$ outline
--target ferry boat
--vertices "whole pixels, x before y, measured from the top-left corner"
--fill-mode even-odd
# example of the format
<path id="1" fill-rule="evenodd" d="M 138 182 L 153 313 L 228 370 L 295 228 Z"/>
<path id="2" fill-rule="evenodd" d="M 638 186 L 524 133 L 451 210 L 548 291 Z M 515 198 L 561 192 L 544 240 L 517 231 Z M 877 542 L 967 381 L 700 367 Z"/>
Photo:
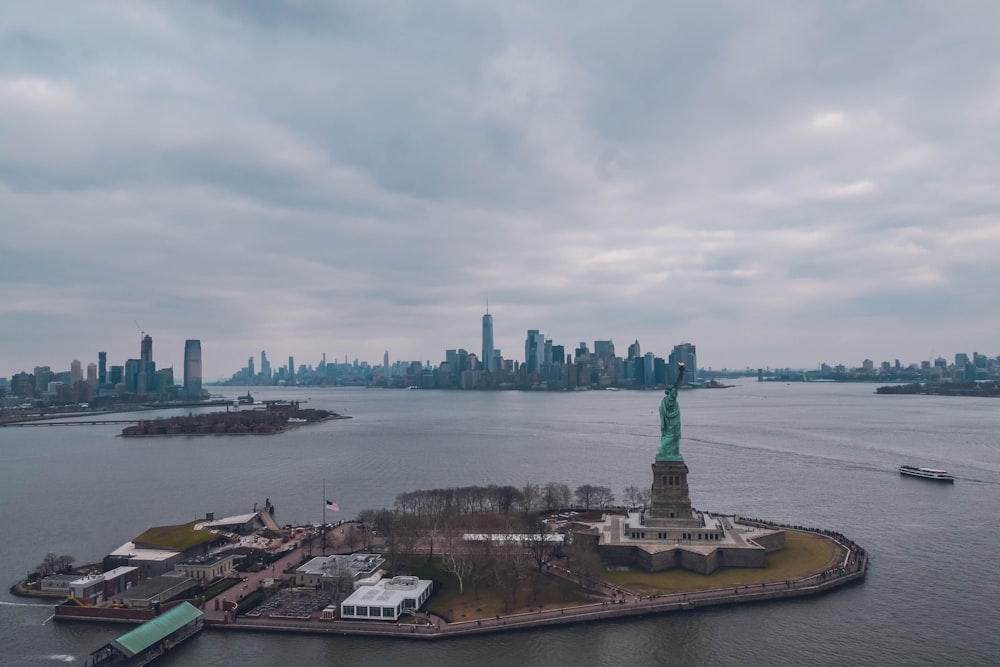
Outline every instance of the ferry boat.
<path id="1" fill-rule="evenodd" d="M 905 465 L 901 465 L 899 469 L 900 474 L 910 476 L 926 479 L 948 482 L 954 482 L 954 477 L 945 470 Z"/>

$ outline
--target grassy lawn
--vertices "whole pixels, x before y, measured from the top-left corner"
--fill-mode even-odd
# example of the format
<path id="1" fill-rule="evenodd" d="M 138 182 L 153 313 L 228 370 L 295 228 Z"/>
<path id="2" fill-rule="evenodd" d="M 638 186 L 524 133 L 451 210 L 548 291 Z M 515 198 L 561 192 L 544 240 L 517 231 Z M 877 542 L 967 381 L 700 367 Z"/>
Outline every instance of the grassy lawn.
<path id="1" fill-rule="evenodd" d="M 149 529 L 132 541 L 139 543 L 153 545 L 160 548 L 183 551 L 198 545 L 210 542 L 219 538 L 216 534 L 206 531 L 195 531 L 193 526 L 203 521 L 197 520 L 186 524 L 155 527 Z"/>
<path id="2" fill-rule="evenodd" d="M 508 590 L 502 590 L 492 586 L 480 585 L 476 591 L 467 583 L 460 593 L 457 578 L 442 569 L 439 559 L 411 568 L 412 573 L 424 579 L 432 579 L 440 585 L 426 605 L 426 610 L 453 622 L 490 618 L 501 615 L 531 612 L 541 609 L 552 609 L 577 605 L 588 602 L 587 596 L 572 582 L 544 573 L 540 575 L 537 596 L 533 599 L 531 582 L 527 579 L 520 584 L 517 600 L 511 601 Z"/>
<path id="3" fill-rule="evenodd" d="M 637 594 L 676 593 L 782 581 L 804 577 L 833 567 L 844 559 L 846 551 L 831 540 L 809 533 L 786 530 L 786 547 L 767 556 L 767 568 L 723 568 L 708 576 L 681 570 L 672 570 L 656 573 L 650 573 L 638 570 L 620 571 L 606 571 L 596 577 Z"/>
<path id="4" fill-rule="evenodd" d="M 783 581 L 800 578 L 832 568 L 841 562 L 846 554 L 845 550 L 831 540 L 809 533 L 786 530 L 786 548 L 768 555 L 766 568 L 723 568 L 709 576 L 681 570 L 650 573 L 639 570 L 617 571 L 606 570 L 593 576 L 635 594 L 678 593 Z M 437 582 L 434 594 L 427 603 L 426 610 L 453 622 L 465 621 L 572 606 L 594 602 L 597 598 L 590 597 L 573 582 L 544 572 L 538 575 L 537 591 L 532 595 L 532 583 L 527 576 L 520 584 L 516 600 L 511 600 L 508 589 L 482 584 L 475 588 L 468 581 L 461 593 L 455 575 L 444 571 L 439 560 L 421 562 L 410 568 L 410 573 Z"/>

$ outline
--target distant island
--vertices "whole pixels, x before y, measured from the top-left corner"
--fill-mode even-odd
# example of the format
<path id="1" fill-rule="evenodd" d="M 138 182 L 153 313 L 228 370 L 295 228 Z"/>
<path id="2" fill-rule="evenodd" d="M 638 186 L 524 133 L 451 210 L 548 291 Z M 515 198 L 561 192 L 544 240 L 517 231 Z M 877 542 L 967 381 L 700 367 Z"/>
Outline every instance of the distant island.
<path id="1" fill-rule="evenodd" d="M 219 412 L 143 420 L 122 430 L 122 437 L 136 437 L 182 435 L 274 435 L 302 425 L 333 419 L 345 419 L 349 417 L 319 409 L 301 409 L 298 402 L 267 402 L 262 409 L 236 409 Z"/>
<path id="2" fill-rule="evenodd" d="M 993 381 L 985 382 L 945 383 L 916 383 L 880 386 L 876 390 L 877 394 L 897 395 L 902 394 L 914 394 L 956 396 L 1000 397 L 1000 382 Z"/>

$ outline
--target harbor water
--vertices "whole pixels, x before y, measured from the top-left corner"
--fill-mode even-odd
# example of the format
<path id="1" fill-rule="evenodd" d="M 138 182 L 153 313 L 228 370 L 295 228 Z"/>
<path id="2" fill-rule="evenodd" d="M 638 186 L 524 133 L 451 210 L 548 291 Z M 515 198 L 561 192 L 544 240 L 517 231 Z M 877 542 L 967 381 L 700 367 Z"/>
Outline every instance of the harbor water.
<path id="1" fill-rule="evenodd" d="M 821 597 L 436 642 L 205 631 L 157 663 L 161 665 L 520 665 L 739 665 L 744 664 L 995 665 L 1000 655 L 1000 581 L 995 566 L 1000 546 L 1000 399 L 877 395 L 869 384 L 781 384 L 741 380 L 732 388 L 681 392 L 682 453 L 688 466 L 691 501 L 698 508 L 840 531 L 866 548 L 872 557 L 866 581 Z M 93 562 L 151 526 L 244 513 L 270 499 L 280 523 L 311 523 L 351 518 L 367 507 L 390 507 L 400 491 L 477 484 L 602 484 L 620 496 L 627 485 L 648 486 L 659 439 L 657 410 L 661 392 L 601 391 L 559 393 L 407 391 L 351 388 L 254 388 L 256 398 L 296 400 L 353 417 L 300 428 L 278 436 L 120 438 L 121 425 L 0 429 L 0 583 L 0 665 L 83 664 L 90 652 L 129 629 L 120 625 L 53 622 L 51 604 L 12 596 L 5 590 L 37 565 L 47 552 L 73 555 L 78 563 Z M 947 469 L 957 477 L 953 486 L 900 476 L 896 469 L 903 463 Z M 324 489 L 342 510 L 337 515 L 324 510 Z M 188 412 L 177 410 L 143 414 L 146 418 Z M 219 388 L 232 399 L 246 388 Z"/>

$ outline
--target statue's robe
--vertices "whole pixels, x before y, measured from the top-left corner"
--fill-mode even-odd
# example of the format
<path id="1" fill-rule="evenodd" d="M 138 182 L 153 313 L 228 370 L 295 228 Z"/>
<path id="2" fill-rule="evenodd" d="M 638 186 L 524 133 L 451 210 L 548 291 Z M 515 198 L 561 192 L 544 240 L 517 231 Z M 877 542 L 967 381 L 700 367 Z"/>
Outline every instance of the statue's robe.
<path id="1" fill-rule="evenodd" d="M 674 386 L 666 390 L 659 408 L 661 435 L 661 445 L 656 456 L 656 461 L 682 461 L 679 445 L 681 437 L 680 411 L 677 399 L 678 387 Z"/>

